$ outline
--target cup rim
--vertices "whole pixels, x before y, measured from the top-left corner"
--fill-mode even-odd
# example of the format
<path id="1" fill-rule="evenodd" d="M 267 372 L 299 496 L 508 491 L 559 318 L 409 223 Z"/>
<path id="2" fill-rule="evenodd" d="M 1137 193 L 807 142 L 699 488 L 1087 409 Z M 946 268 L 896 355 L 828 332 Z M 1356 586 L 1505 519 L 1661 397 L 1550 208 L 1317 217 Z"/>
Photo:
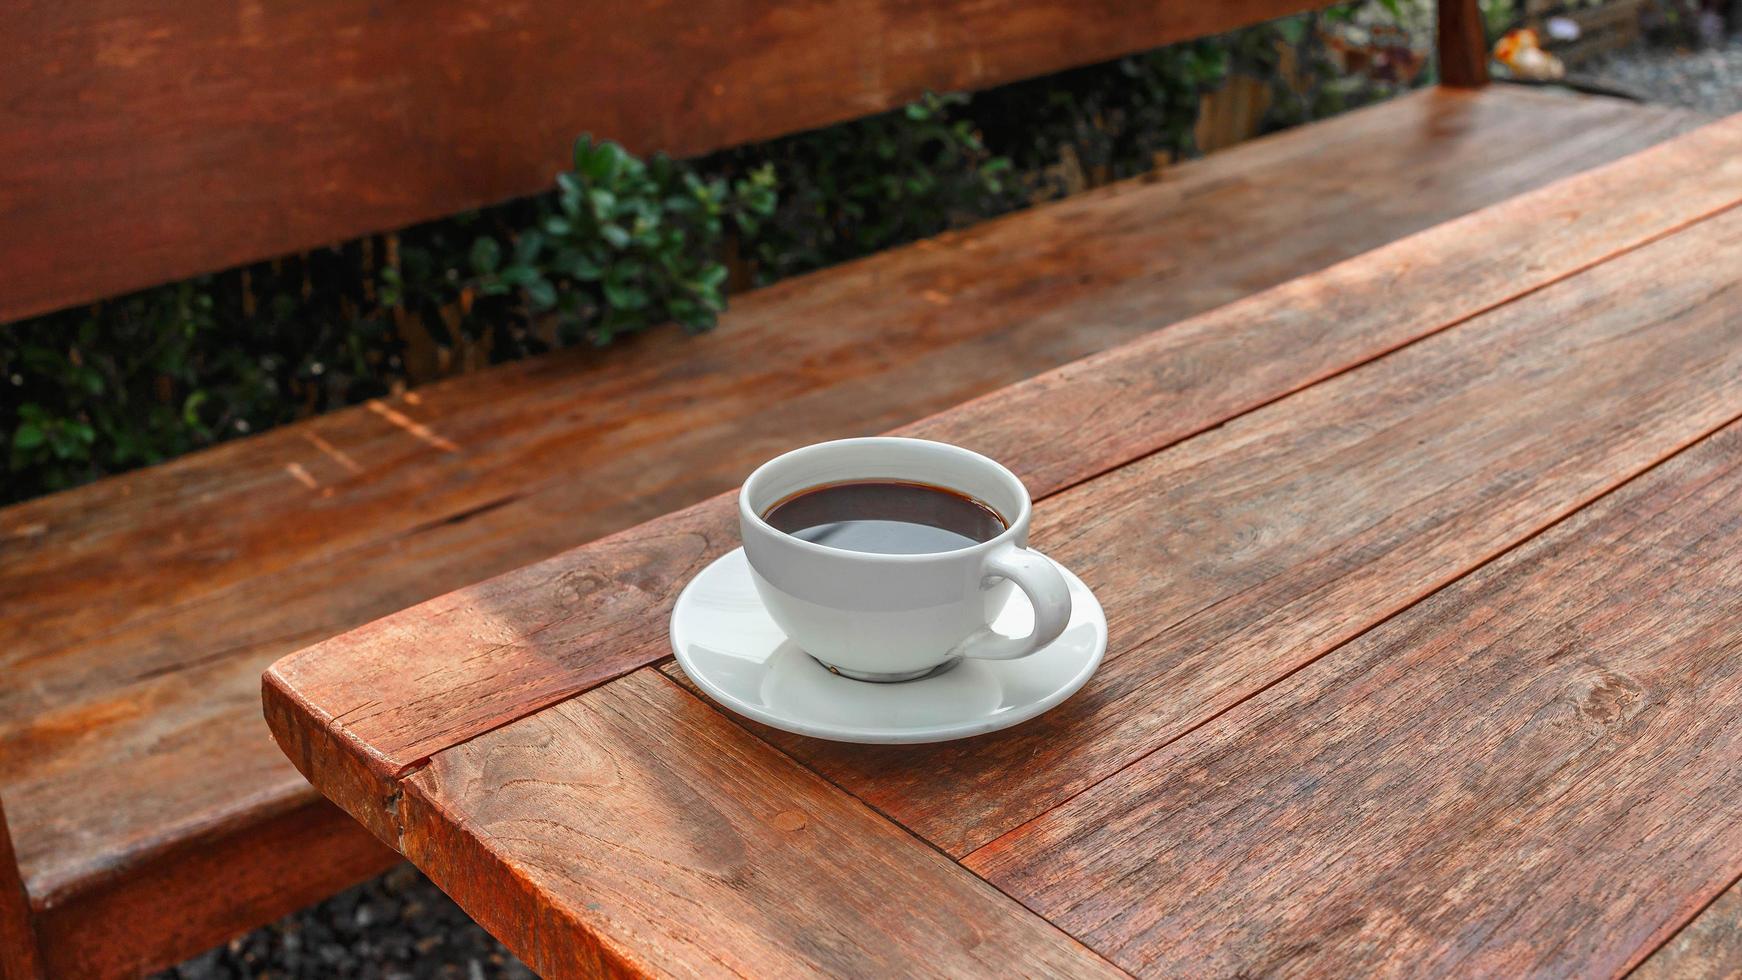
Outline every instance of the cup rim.
<path id="1" fill-rule="evenodd" d="M 815 443 L 793 449 L 776 456 L 757 467 L 740 487 L 737 502 L 741 520 L 772 535 L 786 545 L 811 554 L 834 556 L 850 556 L 855 559 L 883 563 L 897 563 L 928 559 L 953 558 L 988 551 L 1012 540 L 1029 521 L 1032 509 L 1032 499 L 1027 487 L 1009 468 L 985 455 L 950 443 L 912 437 L 877 436 L 838 439 Z M 1018 512 L 1010 517 L 1003 531 L 987 540 L 947 551 L 901 554 L 855 551 L 807 541 L 772 526 L 749 504 L 754 485 L 775 467 L 797 456 L 832 447 L 891 443 L 924 444 L 942 448 L 993 471 L 1013 489 L 1019 502 Z M 1004 516 L 995 506 L 994 512 Z"/>

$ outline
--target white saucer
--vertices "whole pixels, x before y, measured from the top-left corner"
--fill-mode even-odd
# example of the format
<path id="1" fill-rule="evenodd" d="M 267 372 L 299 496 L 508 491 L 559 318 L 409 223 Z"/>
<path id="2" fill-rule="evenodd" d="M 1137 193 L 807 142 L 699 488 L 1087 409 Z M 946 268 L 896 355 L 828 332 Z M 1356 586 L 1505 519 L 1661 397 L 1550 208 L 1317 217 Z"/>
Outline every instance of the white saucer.
<path id="1" fill-rule="evenodd" d="M 1107 626 L 1101 606 L 1082 580 L 1060 565 L 1072 598 L 1071 621 L 1057 640 L 1028 657 L 1009 661 L 965 660 L 940 674 L 901 683 L 872 683 L 833 674 L 787 639 L 765 612 L 752 584 L 742 547 L 714 561 L 685 587 L 675 604 L 670 631 L 673 649 L 683 670 L 708 695 L 731 710 L 780 730 L 837 741 L 876 744 L 922 743 L 957 739 L 1008 728 L 1046 712 L 1079 690 L 1102 662 L 1107 643 Z M 1025 635 L 1033 622 L 1028 599 L 1015 590 L 992 626 L 1007 635 Z"/>

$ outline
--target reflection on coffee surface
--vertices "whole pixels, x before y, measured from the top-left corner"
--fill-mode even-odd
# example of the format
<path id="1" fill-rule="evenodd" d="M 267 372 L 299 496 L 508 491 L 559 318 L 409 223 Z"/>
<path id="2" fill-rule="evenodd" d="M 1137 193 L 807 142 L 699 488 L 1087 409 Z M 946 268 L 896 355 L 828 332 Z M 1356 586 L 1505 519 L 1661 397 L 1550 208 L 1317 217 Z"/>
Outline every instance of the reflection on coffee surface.
<path id="1" fill-rule="evenodd" d="M 947 488 L 913 482 L 868 480 L 838 483 L 803 490 L 777 502 L 762 515 L 771 527 L 803 540 L 844 550 L 888 554 L 924 554 L 956 550 L 994 538 L 1007 528 L 1002 516 L 986 504 Z"/>

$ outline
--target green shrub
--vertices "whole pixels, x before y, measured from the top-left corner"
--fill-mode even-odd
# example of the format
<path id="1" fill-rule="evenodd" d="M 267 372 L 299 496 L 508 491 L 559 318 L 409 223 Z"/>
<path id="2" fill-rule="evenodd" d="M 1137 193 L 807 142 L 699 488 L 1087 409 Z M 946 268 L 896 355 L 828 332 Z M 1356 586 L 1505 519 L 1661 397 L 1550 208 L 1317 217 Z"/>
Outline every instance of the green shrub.
<path id="1" fill-rule="evenodd" d="M 472 216 L 453 227 L 439 222 L 407 234 L 396 259 L 380 270 L 379 303 L 412 311 L 439 344 L 457 344 L 456 332 L 471 340 L 489 339 L 502 360 L 585 339 L 602 346 L 616 335 L 670 320 L 696 331 L 710 327 L 725 305 L 722 242 L 728 225 L 738 233 L 752 232 L 775 208 L 777 198 L 772 167 L 755 168 L 736 180 L 706 179 L 661 154 L 644 163 L 616 144 L 583 136 L 575 144 L 572 169 L 557 175 L 555 193 L 495 211 L 488 220 Z M 542 340 L 544 326 L 554 326 L 554 339 Z"/>
<path id="2" fill-rule="evenodd" d="M 738 241 L 740 257 L 749 265 L 753 282 L 766 283 L 875 252 L 1009 209 L 1013 203 L 1005 191 L 1011 161 L 988 151 L 966 109 L 973 100 L 964 94 L 930 95 L 898 110 L 827 129 L 808 132 L 716 155 L 695 164 L 702 172 L 733 175 L 783 174 L 778 204 L 766 223 L 744 230 Z"/>

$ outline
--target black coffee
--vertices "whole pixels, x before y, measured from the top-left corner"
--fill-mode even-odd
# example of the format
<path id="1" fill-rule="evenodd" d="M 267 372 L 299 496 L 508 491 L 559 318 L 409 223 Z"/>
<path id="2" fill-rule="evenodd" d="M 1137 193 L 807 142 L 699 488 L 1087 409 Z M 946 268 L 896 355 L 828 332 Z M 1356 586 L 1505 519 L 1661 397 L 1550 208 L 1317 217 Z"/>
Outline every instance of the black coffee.
<path id="1" fill-rule="evenodd" d="M 950 551 L 992 539 L 1007 528 L 996 511 L 977 500 L 948 489 L 925 484 L 894 481 L 860 481 L 821 486 L 796 493 L 770 507 L 762 516 L 772 527 L 801 539 L 845 550 L 890 554 L 921 554 Z"/>

